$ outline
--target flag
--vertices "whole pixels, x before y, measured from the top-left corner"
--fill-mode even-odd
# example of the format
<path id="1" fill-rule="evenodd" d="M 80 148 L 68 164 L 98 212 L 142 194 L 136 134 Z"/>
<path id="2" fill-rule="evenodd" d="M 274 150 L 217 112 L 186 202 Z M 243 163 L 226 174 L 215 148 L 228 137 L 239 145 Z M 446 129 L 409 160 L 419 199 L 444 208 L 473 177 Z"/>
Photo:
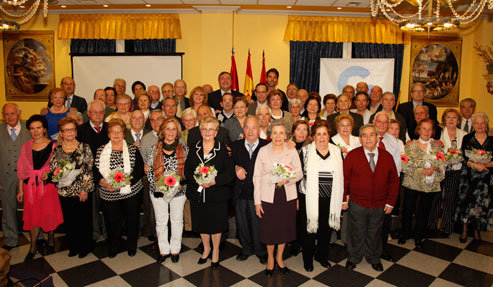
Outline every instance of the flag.
<path id="1" fill-rule="evenodd" d="M 239 92 L 239 84 L 237 71 L 234 53 L 235 53 L 234 48 L 232 49 L 232 53 L 231 60 L 232 60 L 230 72 L 232 79 L 232 83 L 231 90 L 233 90 Z"/>
<path id="2" fill-rule="evenodd" d="M 251 64 L 250 54 L 250 50 L 249 49 L 248 54 L 247 64 L 245 80 L 244 85 L 244 94 L 247 100 L 250 100 L 254 87 L 253 84 L 253 78 Z"/>
<path id="3" fill-rule="evenodd" d="M 262 69 L 260 79 L 260 83 L 262 83 L 266 84 L 266 76 L 265 59 L 265 54 L 263 50 L 262 57 Z"/>

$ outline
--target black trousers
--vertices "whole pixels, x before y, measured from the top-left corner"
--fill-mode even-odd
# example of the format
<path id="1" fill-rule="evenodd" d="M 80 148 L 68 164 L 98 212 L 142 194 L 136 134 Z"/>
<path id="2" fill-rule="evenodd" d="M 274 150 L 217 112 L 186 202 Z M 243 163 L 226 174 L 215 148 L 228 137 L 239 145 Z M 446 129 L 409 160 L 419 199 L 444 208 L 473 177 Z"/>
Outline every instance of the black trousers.
<path id="1" fill-rule="evenodd" d="M 149 183 L 146 176 L 142 179 L 143 185 L 143 189 L 141 193 L 142 199 L 143 222 L 142 232 L 143 236 L 156 236 L 156 222 L 155 218 L 154 209 L 151 201 L 149 188 Z"/>
<path id="2" fill-rule="evenodd" d="M 320 261 L 324 261 L 328 260 L 330 238 L 332 231 L 328 224 L 330 211 L 330 198 L 319 198 L 318 215 L 318 229 L 316 234 L 311 234 L 307 232 L 306 196 L 300 193 L 299 202 L 300 229 L 303 259 L 304 265 L 308 266 L 312 265 L 314 256 Z"/>
<path id="3" fill-rule="evenodd" d="M 253 199 L 252 200 L 239 198 L 236 203 L 235 212 L 237 228 L 238 235 L 243 248 L 242 252 L 246 255 L 250 255 L 254 254 L 258 256 L 263 256 L 267 253 L 265 245 L 260 242 L 260 220 L 257 216 L 255 212 L 255 207 Z"/>
<path id="4" fill-rule="evenodd" d="M 64 220 L 64 226 L 68 239 L 69 251 L 85 252 L 89 252 L 93 244 L 92 231 L 92 202 L 93 194 L 92 192 L 88 194 L 88 199 L 84 202 L 80 202 L 79 197 L 64 197 L 60 196 L 59 199 L 61 204 Z"/>
<path id="5" fill-rule="evenodd" d="M 112 201 L 102 200 L 103 213 L 107 229 L 108 237 L 107 241 L 108 243 L 110 252 L 118 252 L 122 230 L 122 220 L 124 220 L 126 229 L 127 239 L 127 250 L 136 250 L 139 233 L 139 196 L 137 195 L 132 196 L 132 197 L 120 200 Z"/>
<path id="6" fill-rule="evenodd" d="M 428 221 L 434 197 L 436 193 L 428 193 L 422 192 L 404 187 L 404 205 L 403 210 L 402 223 L 403 237 L 407 239 L 412 237 L 412 227 L 413 215 L 415 215 L 416 219 L 414 231 L 414 239 L 419 240 L 423 239 Z M 419 199 L 419 204 L 416 210 L 416 206 Z"/>

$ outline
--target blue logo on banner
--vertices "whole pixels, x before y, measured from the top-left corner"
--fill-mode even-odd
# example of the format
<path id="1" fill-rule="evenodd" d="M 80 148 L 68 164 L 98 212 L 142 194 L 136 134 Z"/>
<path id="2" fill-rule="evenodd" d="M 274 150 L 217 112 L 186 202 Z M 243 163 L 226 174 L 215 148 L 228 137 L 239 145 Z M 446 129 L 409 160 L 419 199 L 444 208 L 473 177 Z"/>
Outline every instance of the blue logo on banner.
<path id="1" fill-rule="evenodd" d="M 338 86 L 338 90 L 342 92 L 342 89 L 347 85 L 350 78 L 353 77 L 361 77 L 359 78 L 363 79 L 367 78 L 370 74 L 370 71 L 369 71 L 365 68 L 361 66 L 351 66 L 346 69 L 341 73 L 337 82 Z M 369 87 L 371 89 L 370 84 Z"/>

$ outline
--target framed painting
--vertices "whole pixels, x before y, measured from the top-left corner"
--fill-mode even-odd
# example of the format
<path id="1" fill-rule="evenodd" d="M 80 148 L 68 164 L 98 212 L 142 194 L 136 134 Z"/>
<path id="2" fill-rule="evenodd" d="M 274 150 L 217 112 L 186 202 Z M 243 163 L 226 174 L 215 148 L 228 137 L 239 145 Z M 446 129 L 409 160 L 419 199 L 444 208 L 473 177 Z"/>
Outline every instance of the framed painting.
<path id="1" fill-rule="evenodd" d="M 411 42 L 411 57 L 410 62 L 411 66 L 410 73 L 410 89 L 415 82 L 423 83 L 426 87 L 425 101 L 435 104 L 436 106 L 449 107 L 458 107 L 459 91 L 460 67 L 462 43 L 462 39 L 453 37 L 412 37 Z"/>
<path id="2" fill-rule="evenodd" d="M 5 71 L 5 92 L 7 101 L 47 101 L 50 89 L 55 88 L 54 36 L 54 31 L 7 31 L 3 33 L 3 40 Z"/>

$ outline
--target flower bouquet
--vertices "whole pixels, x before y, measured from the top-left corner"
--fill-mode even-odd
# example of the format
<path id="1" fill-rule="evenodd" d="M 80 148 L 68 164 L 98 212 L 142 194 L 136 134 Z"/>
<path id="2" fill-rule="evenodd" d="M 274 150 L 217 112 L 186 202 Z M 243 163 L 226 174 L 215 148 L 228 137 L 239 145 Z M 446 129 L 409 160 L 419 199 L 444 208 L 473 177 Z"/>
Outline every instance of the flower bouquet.
<path id="1" fill-rule="evenodd" d="M 437 167 L 443 166 L 447 164 L 446 161 L 445 155 L 443 153 L 439 152 L 433 153 L 435 152 L 431 152 L 430 155 L 430 164 Z"/>
<path id="2" fill-rule="evenodd" d="M 195 170 L 194 174 L 194 178 L 196 182 L 200 185 L 204 184 L 208 184 L 215 180 L 215 176 L 216 177 L 218 172 L 217 171 L 214 166 L 211 166 L 207 164 L 201 163 Z M 199 187 L 197 191 L 200 193 L 202 192 L 203 188 L 204 187 L 200 186 Z"/>
<path id="3" fill-rule="evenodd" d="M 445 154 L 445 158 L 447 165 L 454 165 L 461 162 L 463 159 L 461 150 L 455 149 L 457 148 L 450 147 Z"/>
<path id="4" fill-rule="evenodd" d="M 338 148 L 339 147 L 340 148 L 345 158 L 346 155 L 347 157 L 348 152 L 348 148 L 345 146 L 340 145 L 342 144 L 336 144 Z"/>
<path id="5" fill-rule="evenodd" d="M 293 170 L 293 168 L 287 165 L 282 164 L 278 163 L 274 163 L 270 173 L 271 176 L 270 181 L 273 184 L 275 184 L 282 181 L 290 179 L 295 177 L 295 173 Z"/>
<path id="6" fill-rule="evenodd" d="M 133 177 L 124 173 L 124 171 L 120 169 L 115 169 L 117 170 L 112 170 L 110 173 L 110 178 L 108 182 L 112 189 L 116 190 L 120 190 L 126 186 L 128 181 L 130 181 Z M 132 191 L 128 191 L 129 194 Z"/>
<path id="7" fill-rule="evenodd" d="M 409 160 L 408 156 L 405 154 L 403 154 L 400 156 L 401 160 L 401 165 L 403 168 L 408 164 Z"/>
<path id="8" fill-rule="evenodd" d="M 180 182 L 180 177 L 175 173 L 167 172 L 156 182 L 155 186 L 156 186 L 154 193 L 157 194 L 161 195 L 157 197 L 163 197 L 166 202 L 170 202 L 174 197 L 179 190 Z"/>
<path id="9" fill-rule="evenodd" d="M 71 162 L 65 160 L 61 160 L 57 162 L 57 167 L 53 173 L 52 180 L 52 181 L 57 183 L 57 187 L 60 188 L 66 187 L 72 184 L 76 177 L 81 173 L 81 169 L 75 169 L 76 165 L 75 161 L 71 163 Z"/>
<path id="10" fill-rule="evenodd" d="M 487 151 L 478 149 L 472 148 L 472 150 L 466 150 L 465 153 L 469 160 L 476 163 L 486 163 L 490 162 L 492 157 L 492 153 Z"/>

